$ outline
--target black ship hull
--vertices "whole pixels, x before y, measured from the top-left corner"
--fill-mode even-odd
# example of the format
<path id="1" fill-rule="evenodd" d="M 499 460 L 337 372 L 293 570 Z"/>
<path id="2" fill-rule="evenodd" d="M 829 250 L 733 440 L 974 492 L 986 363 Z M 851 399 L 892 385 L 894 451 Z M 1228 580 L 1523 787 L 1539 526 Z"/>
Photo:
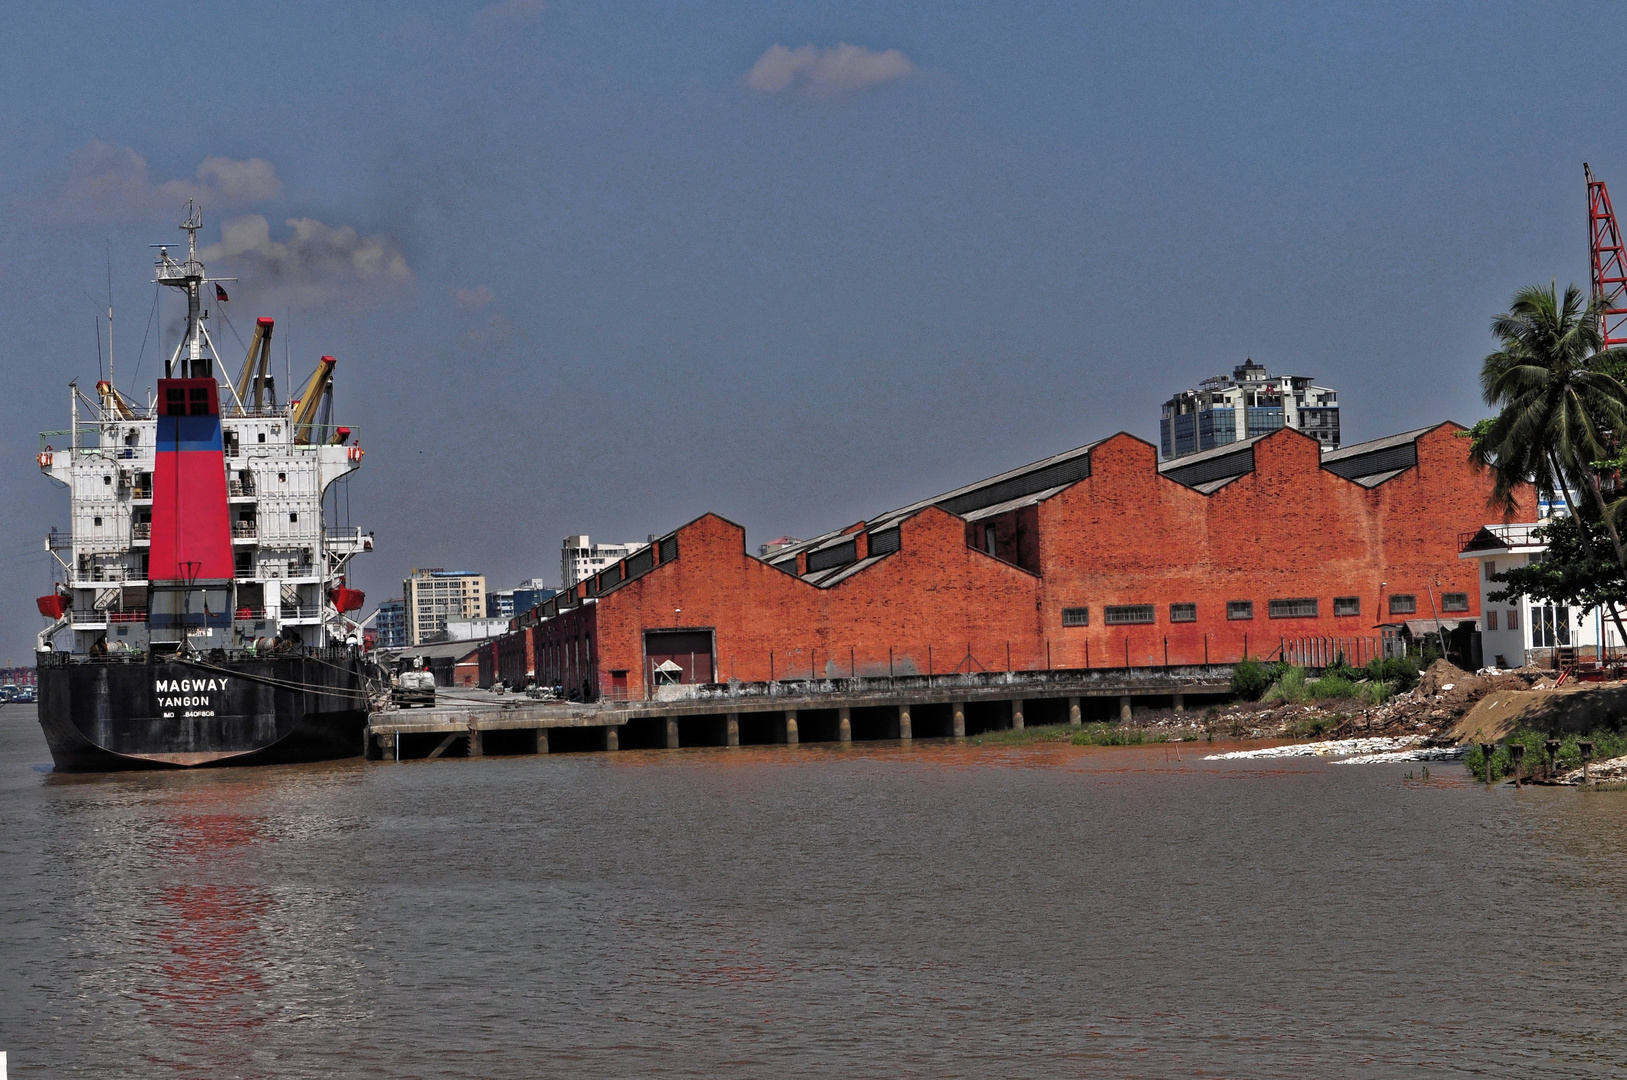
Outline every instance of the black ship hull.
<path id="1" fill-rule="evenodd" d="M 362 755 L 369 704 L 365 688 L 366 661 L 348 649 L 316 649 L 282 655 L 217 659 L 89 659 L 52 653 L 39 653 L 37 712 L 57 770 L 98 771 L 276 764 L 345 758 Z"/>

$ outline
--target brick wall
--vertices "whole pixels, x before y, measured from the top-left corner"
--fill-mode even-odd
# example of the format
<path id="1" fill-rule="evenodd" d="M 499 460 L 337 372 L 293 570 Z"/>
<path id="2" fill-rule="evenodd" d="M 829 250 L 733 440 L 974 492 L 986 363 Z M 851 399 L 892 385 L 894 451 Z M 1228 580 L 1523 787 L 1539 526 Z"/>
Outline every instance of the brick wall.
<path id="1" fill-rule="evenodd" d="M 1444 424 L 1418 438 L 1418 465 L 1371 489 L 1322 469 L 1316 440 L 1286 428 L 1254 445 L 1255 470 L 1206 495 L 1158 474 L 1155 447 L 1130 435 L 1116 435 L 1093 448 L 1091 476 L 1039 504 L 996 518 L 997 554 L 982 551 L 987 526 L 930 507 L 901 524 L 901 550 L 829 589 L 820 589 L 748 555 L 742 527 L 710 513 L 677 530 L 679 558 L 537 627 L 533 645 L 539 681 L 607 688 L 611 671 L 625 671 L 630 696 L 645 694 L 644 631 L 707 630 L 714 634 L 718 678 L 746 680 L 961 671 L 1157 664 L 1176 663 L 1225 662 L 1276 651 L 1283 637 L 1376 638 L 1391 593 L 1418 597 L 1417 617 L 1430 618 L 1430 593 L 1468 592 L 1472 618 L 1479 615 L 1474 562 L 1457 559 L 1457 535 L 1502 516 L 1488 509 L 1490 479 L 1471 470 L 1458 425 Z M 1105 625 L 1106 607 L 1153 605 L 1152 624 Z M 1269 618 L 1272 599 L 1315 599 L 1315 617 Z M 1062 627 L 1063 608 L 1089 608 L 1089 626 Z M 1170 604 L 1196 604 L 1196 622 L 1171 623 Z M 1252 601 L 1252 620 L 1227 619 L 1228 601 Z M 1357 597 L 1360 615 L 1334 616 L 1335 597 Z M 1534 500 L 1522 493 L 1522 518 L 1532 517 Z"/>

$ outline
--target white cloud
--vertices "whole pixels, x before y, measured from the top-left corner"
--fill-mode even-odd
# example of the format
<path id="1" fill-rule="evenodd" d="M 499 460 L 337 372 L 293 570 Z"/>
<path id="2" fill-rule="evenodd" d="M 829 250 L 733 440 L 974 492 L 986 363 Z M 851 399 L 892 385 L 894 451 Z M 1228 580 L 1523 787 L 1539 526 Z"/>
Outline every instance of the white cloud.
<path id="1" fill-rule="evenodd" d="M 199 258 L 207 264 L 217 263 L 244 278 L 245 291 L 257 295 L 272 293 L 300 304 L 319 304 L 343 294 L 354 295 L 360 290 L 404 284 L 412 280 L 412 273 L 394 240 L 384 235 L 362 236 L 353 226 L 331 226 L 311 218 L 290 218 L 285 223 L 292 231 L 287 240 L 273 240 L 266 217 L 254 213 L 225 221 L 220 242 L 200 250 Z"/>
<path id="2" fill-rule="evenodd" d="M 745 77 L 747 87 L 760 93 L 773 94 L 788 92 L 811 98 L 828 98 L 864 90 L 913 75 L 919 70 L 903 53 L 896 49 L 882 51 L 841 43 L 834 47 L 821 49 L 811 44 L 794 49 L 778 44 L 772 46 L 759 57 Z"/>
<path id="3" fill-rule="evenodd" d="M 455 304 L 459 307 L 471 309 L 483 308 L 491 304 L 495 298 L 492 290 L 486 285 L 482 284 L 474 288 L 455 288 L 452 295 Z"/>
<path id="4" fill-rule="evenodd" d="M 131 148 L 93 140 L 70 158 L 68 172 L 51 205 L 58 214 L 74 217 L 112 218 L 148 215 L 165 210 L 178 214 L 189 199 L 207 208 L 242 207 L 277 197 L 283 189 L 273 164 L 259 157 L 241 160 L 217 156 L 206 157 L 190 179 L 154 180 L 147 160 Z"/>

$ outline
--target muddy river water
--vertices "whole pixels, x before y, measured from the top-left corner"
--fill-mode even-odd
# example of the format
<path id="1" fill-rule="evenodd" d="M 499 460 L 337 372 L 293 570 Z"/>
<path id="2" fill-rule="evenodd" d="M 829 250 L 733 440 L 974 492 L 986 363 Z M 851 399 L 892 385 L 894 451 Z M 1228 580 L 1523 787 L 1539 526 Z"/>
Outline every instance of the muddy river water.
<path id="1" fill-rule="evenodd" d="M 1320 759 L 1202 761 L 1221 744 L 1122 748 L 987 748 L 938 742 L 658 751 L 107 776 L 54 776 L 30 707 L 0 707 L 0 1044 L 14 1077 L 390 1077 L 1170 1077 L 1617 1076 L 1627 1065 L 1627 792 L 1475 787 L 1458 764 L 1434 764 L 1428 783 L 1403 779 L 1419 765 L 1340 766 Z"/>

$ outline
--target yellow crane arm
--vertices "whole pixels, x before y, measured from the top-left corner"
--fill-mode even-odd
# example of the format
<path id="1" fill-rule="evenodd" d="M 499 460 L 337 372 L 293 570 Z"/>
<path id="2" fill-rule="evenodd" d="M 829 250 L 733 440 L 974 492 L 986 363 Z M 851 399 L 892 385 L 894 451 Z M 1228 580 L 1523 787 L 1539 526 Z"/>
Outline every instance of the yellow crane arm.
<path id="1" fill-rule="evenodd" d="M 331 374 L 337 360 L 331 356 L 323 356 L 299 397 L 290 420 L 295 443 L 303 444 L 310 441 L 313 425 L 322 399 L 331 387 Z"/>
<path id="2" fill-rule="evenodd" d="M 268 371 L 271 340 L 274 328 L 274 319 L 262 317 L 257 320 L 240 375 L 235 387 L 238 399 L 246 408 L 259 409 L 261 405 L 261 397 Z"/>

